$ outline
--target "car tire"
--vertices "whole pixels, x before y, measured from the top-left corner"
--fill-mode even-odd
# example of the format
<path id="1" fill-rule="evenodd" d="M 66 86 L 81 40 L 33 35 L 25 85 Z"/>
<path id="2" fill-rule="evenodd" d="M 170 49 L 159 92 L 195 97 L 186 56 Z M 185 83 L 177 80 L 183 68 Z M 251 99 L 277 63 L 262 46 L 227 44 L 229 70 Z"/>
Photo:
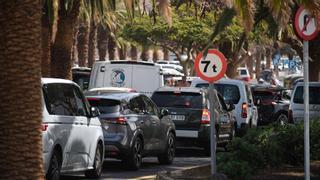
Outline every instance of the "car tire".
<path id="1" fill-rule="evenodd" d="M 85 171 L 85 176 L 88 178 L 98 178 L 100 177 L 102 173 L 103 161 L 104 157 L 103 156 L 103 149 L 101 144 L 98 144 L 97 146 L 95 155 L 94 160 L 93 169 L 92 169 Z"/>
<path id="2" fill-rule="evenodd" d="M 284 113 L 280 113 L 277 117 L 276 122 L 277 122 L 282 125 L 287 124 L 288 124 L 289 120 L 288 116 Z"/>
<path id="3" fill-rule="evenodd" d="M 134 141 L 129 154 L 127 158 L 125 159 L 125 163 L 127 163 L 128 169 L 131 170 L 137 170 L 141 167 L 142 163 L 142 159 L 143 143 L 141 138 L 136 138 L 135 141 Z"/>
<path id="4" fill-rule="evenodd" d="M 161 153 L 158 157 L 158 160 L 160 164 L 172 164 L 173 161 L 175 156 L 175 137 L 173 133 L 169 133 L 167 140 L 165 152 L 162 155 Z"/>
<path id="5" fill-rule="evenodd" d="M 54 150 L 54 151 L 51 158 L 49 167 L 48 171 L 46 175 L 46 179 L 49 180 L 59 180 L 60 178 L 61 171 L 62 159 L 61 155 L 58 150 Z"/>

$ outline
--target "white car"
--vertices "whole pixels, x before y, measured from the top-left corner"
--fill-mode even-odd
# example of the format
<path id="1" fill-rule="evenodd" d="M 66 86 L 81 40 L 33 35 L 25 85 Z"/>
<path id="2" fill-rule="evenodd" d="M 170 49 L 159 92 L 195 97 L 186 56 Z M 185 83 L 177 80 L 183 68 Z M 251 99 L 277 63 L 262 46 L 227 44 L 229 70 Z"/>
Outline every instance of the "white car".
<path id="1" fill-rule="evenodd" d="M 59 179 L 60 174 L 75 172 L 85 172 L 86 177 L 98 178 L 101 174 L 104 157 L 104 148 L 103 133 L 100 122 L 97 116 L 99 116 L 99 111 L 95 108 L 90 106 L 84 97 L 78 85 L 72 81 L 60 79 L 46 78 L 42 78 L 42 90 L 43 98 L 42 102 L 43 106 L 42 130 L 43 150 L 43 155 L 45 171 L 47 179 Z"/>
<path id="2" fill-rule="evenodd" d="M 236 79 L 241 80 L 248 82 L 251 80 L 250 74 L 248 68 L 244 67 L 240 67 L 237 69 L 238 75 Z"/>
<path id="3" fill-rule="evenodd" d="M 159 64 L 168 64 L 177 65 L 181 66 L 180 61 L 172 60 L 173 61 L 164 60 L 160 60 L 156 62 Z"/>
<path id="4" fill-rule="evenodd" d="M 299 82 L 295 87 L 292 94 L 289 109 L 289 122 L 293 122 L 294 123 L 304 121 L 304 91 L 303 93 L 304 84 L 303 82 Z M 309 100 L 310 104 L 309 107 L 309 111 L 310 119 L 320 118 L 320 82 L 310 82 L 309 89 Z"/>
<path id="5" fill-rule="evenodd" d="M 223 78 L 215 83 L 214 85 L 217 90 L 224 98 L 224 99 L 227 103 L 231 103 L 232 102 L 235 106 L 234 116 L 235 116 L 237 123 L 237 128 L 252 127 L 257 126 L 258 114 L 257 109 L 253 103 L 253 99 L 251 91 L 250 86 L 242 81 L 238 80 L 228 79 Z M 191 87 L 206 88 L 209 86 L 208 82 L 203 80 L 199 78 L 192 80 Z"/>

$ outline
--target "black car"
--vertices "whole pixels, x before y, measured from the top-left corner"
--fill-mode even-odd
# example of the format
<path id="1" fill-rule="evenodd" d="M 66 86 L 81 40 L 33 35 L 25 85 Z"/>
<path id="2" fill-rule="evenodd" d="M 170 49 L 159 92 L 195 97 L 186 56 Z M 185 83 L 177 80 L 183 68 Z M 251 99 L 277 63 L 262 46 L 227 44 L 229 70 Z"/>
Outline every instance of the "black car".
<path id="1" fill-rule="evenodd" d="M 208 155 L 210 152 L 210 116 L 209 109 L 208 94 L 205 89 L 190 87 L 162 87 L 153 93 L 152 99 L 159 107 L 163 107 L 169 110 L 169 113 L 171 118 L 175 124 L 177 136 L 177 145 L 182 146 L 188 145 L 189 146 L 203 147 Z M 215 92 L 214 99 L 216 116 L 217 118 L 215 121 L 217 134 L 219 135 L 217 140 L 219 144 L 224 144 L 232 139 L 235 133 L 235 119 L 232 112 L 235 106 L 231 105 L 229 106 L 224 103 L 223 97 Z"/>
<path id="2" fill-rule="evenodd" d="M 174 124 L 168 116 L 168 110 L 164 109 L 160 109 L 155 105 L 151 99 L 144 95 L 137 93 L 115 93 L 113 94 L 100 92 L 95 95 L 91 93 L 87 98 L 90 104 L 99 108 L 101 115 L 99 116 L 104 133 L 104 139 L 106 147 L 106 157 L 118 158 L 124 161 L 130 169 L 136 170 L 140 168 L 143 156 L 157 156 L 160 163 L 165 164 L 172 164 L 175 154 L 175 138 L 176 134 Z"/>
<path id="3" fill-rule="evenodd" d="M 288 122 L 288 116 L 290 100 L 285 96 L 286 89 L 281 88 L 272 86 L 261 86 L 257 85 L 259 86 L 253 86 L 252 89 L 253 96 L 254 102 L 258 109 L 258 125 L 267 125 L 273 122 L 286 123 Z"/>

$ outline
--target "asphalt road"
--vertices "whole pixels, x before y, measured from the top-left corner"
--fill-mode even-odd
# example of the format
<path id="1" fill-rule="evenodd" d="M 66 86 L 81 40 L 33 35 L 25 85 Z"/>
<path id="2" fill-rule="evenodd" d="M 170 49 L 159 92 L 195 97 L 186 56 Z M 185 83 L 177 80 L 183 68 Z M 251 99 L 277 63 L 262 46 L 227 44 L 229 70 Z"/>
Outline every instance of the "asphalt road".
<path id="1" fill-rule="evenodd" d="M 176 153 L 176 157 L 172 165 L 159 165 L 157 158 L 149 157 L 143 158 L 143 162 L 141 170 L 136 171 L 132 171 L 126 170 L 125 165 L 119 161 L 112 159 L 107 159 L 104 163 L 103 173 L 100 179 L 102 180 L 106 179 L 110 180 L 129 179 L 145 180 L 146 179 L 153 179 L 158 172 L 165 171 L 169 171 L 185 169 L 200 165 L 206 164 L 210 164 L 210 157 L 205 156 L 202 149 L 190 148 L 187 149 L 183 148 L 178 148 Z M 63 177 L 62 180 L 75 180 L 79 179 L 83 180 L 86 179 L 83 174 L 71 174 L 73 175 Z"/>

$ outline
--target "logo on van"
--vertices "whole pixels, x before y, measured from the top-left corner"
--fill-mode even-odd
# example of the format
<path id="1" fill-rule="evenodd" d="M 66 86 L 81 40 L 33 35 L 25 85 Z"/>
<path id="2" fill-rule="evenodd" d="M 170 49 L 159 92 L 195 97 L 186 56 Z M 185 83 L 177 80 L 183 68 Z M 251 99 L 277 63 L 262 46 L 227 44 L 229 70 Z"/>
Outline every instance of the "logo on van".
<path id="1" fill-rule="evenodd" d="M 123 87 L 125 84 L 125 77 L 124 70 L 122 69 L 114 69 L 112 70 L 111 79 L 111 85 L 114 87 Z"/>

